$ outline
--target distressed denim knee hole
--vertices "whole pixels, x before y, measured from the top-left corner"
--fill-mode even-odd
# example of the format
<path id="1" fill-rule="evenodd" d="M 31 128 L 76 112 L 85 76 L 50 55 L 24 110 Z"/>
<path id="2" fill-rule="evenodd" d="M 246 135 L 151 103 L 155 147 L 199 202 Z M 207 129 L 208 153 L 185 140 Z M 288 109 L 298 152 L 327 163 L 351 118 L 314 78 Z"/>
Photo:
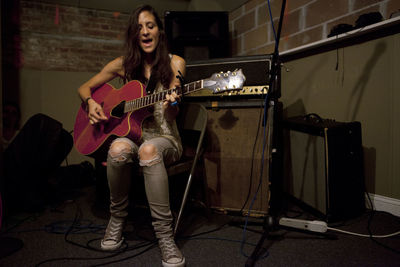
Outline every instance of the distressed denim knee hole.
<path id="1" fill-rule="evenodd" d="M 142 166 L 152 166 L 161 162 L 162 162 L 162 155 L 159 153 L 157 153 L 153 158 L 148 160 L 144 160 L 140 159 L 139 161 L 139 165 Z"/>
<path id="2" fill-rule="evenodd" d="M 109 158 L 112 162 L 119 162 L 121 163 L 126 162 L 132 158 L 133 150 L 132 146 L 128 143 L 126 142 L 121 141 L 117 142 L 113 142 L 110 147 L 108 154 Z"/>

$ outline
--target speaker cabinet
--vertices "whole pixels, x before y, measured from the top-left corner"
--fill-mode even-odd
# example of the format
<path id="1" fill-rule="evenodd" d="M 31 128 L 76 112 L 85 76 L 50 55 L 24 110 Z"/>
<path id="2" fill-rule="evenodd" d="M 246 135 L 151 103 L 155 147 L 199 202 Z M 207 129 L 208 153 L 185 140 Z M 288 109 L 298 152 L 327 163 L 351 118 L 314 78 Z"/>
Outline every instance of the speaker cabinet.
<path id="1" fill-rule="evenodd" d="M 207 136 L 206 140 L 207 144 L 206 150 L 204 156 L 206 187 L 206 192 L 209 204 L 212 208 L 234 213 L 243 209 L 243 211 L 249 211 L 253 214 L 264 214 L 268 212 L 269 202 L 268 163 L 268 159 L 262 157 L 262 137 L 264 129 L 261 124 L 258 123 L 262 116 L 263 112 L 263 108 L 237 108 L 233 109 L 208 109 L 208 115 Z M 260 183 L 260 179 L 263 179 L 258 193 L 257 198 L 250 210 L 250 205 Z"/>
<path id="2" fill-rule="evenodd" d="M 328 222 L 334 222 L 358 216 L 365 210 L 364 194 L 365 190 L 364 183 L 363 162 L 361 132 L 361 124 L 357 122 L 343 123 L 330 120 L 326 120 L 313 116 L 300 116 L 283 120 L 284 136 L 284 189 L 286 193 L 298 200 L 317 215 Z"/>
<path id="3" fill-rule="evenodd" d="M 264 128 L 262 124 L 264 96 L 260 94 L 236 95 L 223 95 L 213 94 L 205 89 L 200 95 L 188 95 L 184 97 L 184 101 L 200 102 L 208 108 L 207 143 L 207 148 L 204 155 L 206 188 L 209 205 L 213 208 L 231 212 L 241 211 L 245 212 L 249 211 L 254 215 L 267 213 L 269 209 L 270 192 L 268 158 L 263 156 L 262 142 L 263 140 Z M 214 73 L 232 71 L 241 68 L 246 78 L 244 86 L 268 86 L 272 55 L 263 55 L 261 56 L 249 56 L 192 61 L 188 62 L 185 80 L 191 82 L 208 78 Z M 258 189 L 257 197 L 250 210 L 250 205 Z"/>

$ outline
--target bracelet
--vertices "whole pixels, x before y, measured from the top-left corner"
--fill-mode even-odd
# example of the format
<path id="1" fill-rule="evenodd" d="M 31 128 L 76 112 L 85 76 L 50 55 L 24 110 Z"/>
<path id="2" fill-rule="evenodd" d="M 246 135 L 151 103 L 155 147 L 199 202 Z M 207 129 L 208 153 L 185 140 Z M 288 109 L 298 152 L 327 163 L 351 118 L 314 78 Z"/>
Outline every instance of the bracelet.
<path id="1" fill-rule="evenodd" d="M 85 102 L 86 105 L 88 105 L 88 101 L 93 98 L 89 97 L 87 97 L 84 102 Z"/>

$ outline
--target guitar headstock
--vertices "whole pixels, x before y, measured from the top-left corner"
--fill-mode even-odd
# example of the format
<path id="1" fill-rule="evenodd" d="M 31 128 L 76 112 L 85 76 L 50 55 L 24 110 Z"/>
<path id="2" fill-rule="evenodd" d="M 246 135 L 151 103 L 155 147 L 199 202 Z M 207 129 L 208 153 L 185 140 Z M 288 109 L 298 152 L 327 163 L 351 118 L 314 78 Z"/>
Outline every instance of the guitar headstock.
<path id="1" fill-rule="evenodd" d="M 204 88 L 211 89 L 215 95 L 215 93 L 220 93 L 228 91 L 232 91 L 241 90 L 246 79 L 246 78 L 243 74 L 241 69 L 237 69 L 233 72 L 229 71 L 225 72 L 215 73 L 209 78 L 204 80 Z"/>

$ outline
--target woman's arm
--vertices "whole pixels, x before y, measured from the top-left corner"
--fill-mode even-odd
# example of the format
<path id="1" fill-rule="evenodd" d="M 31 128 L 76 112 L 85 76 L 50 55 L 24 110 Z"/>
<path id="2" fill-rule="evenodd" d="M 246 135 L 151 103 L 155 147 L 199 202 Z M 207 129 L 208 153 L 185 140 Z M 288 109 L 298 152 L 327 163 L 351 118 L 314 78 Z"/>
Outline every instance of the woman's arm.
<path id="1" fill-rule="evenodd" d="M 122 61 L 122 57 L 119 57 L 110 62 L 98 73 L 78 88 L 78 93 L 82 101 L 86 102 L 87 106 L 89 120 L 91 124 L 97 123 L 104 120 L 107 120 L 107 118 L 104 114 L 102 107 L 96 101 L 91 98 L 91 93 L 92 89 L 110 81 L 116 77 L 124 75 Z"/>
<path id="2" fill-rule="evenodd" d="M 184 59 L 174 54 L 171 60 L 171 67 L 174 74 L 173 79 L 171 82 L 170 87 L 171 88 L 173 88 L 181 86 L 180 81 L 180 80 L 175 76 L 180 75 L 179 72 L 180 71 L 184 77 L 185 73 L 186 73 L 186 63 Z"/>
<path id="3" fill-rule="evenodd" d="M 171 66 L 173 73 L 173 78 L 170 84 L 170 88 L 174 88 L 182 86 L 181 85 L 180 81 L 176 76 L 180 75 L 179 72 L 184 76 L 186 72 L 186 64 L 184 59 L 174 54 L 171 60 Z M 164 103 L 165 113 L 165 117 L 167 121 L 171 121 L 174 120 L 177 115 L 179 111 L 178 105 L 175 105 L 171 106 L 171 103 L 174 103 L 175 101 L 179 101 L 180 98 L 175 92 L 170 95 L 166 95 L 166 100 Z"/>

